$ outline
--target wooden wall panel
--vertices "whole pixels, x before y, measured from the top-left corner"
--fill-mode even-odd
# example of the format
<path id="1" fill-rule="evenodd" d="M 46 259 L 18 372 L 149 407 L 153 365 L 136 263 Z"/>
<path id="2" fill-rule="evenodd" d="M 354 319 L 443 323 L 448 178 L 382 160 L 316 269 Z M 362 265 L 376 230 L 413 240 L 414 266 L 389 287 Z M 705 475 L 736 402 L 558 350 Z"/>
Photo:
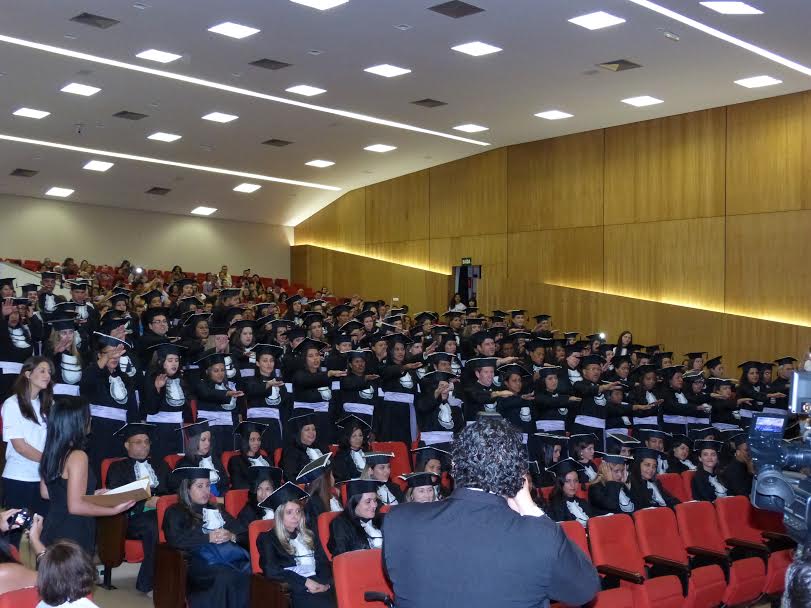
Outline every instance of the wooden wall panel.
<path id="1" fill-rule="evenodd" d="M 295 237 L 297 244 L 316 244 L 326 247 L 355 250 L 362 253 L 365 242 L 365 189 L 361 188 L 348 192 L 331 204 L 323 209 L 296 228 Z"/>
<path id="2" fill-rule="evenodd" d="M 543 229 L 601 225 L 603 213 L 603 130 L 598 130 L 513 146 L 508 147 L 508 232 L 532 231 Z"/>
<path id="3" fill-rule="evenodd" d="M 366 187 L 366 221 L 365 226 L 367 243 L 379 243 L 427 239 L 429 235 L 429 170 L 423 170 Z"/>
<path id="4" fill-rule="evenodd" d="M 724 306 L 723 276 L 724 272 L 724 218 L 703 218 L 697 219 L 622 225 L 605 227 L 605 251 L 604 260 L 606 292 L 631 297 L 722 311 Z"/>
<path id="5" fill-rule="evenodd" d="M 432 268 L 430 260 L 429 245 L 430 241 L 426 239 L 403 242 L 373 243 L 367 243 L 365 247 L 365 254 L 374 257 L 399 264 L 409 266 L 414 266 L 426 269 Z"/>
<path id="6" fill-rule="evenodd" d="M 605 130 L 605 224 L 618 224 L 701 217 L 722 216 L 724 212 L 725 107 L 614 127 Z"/>
<path id="7" fill-rule="evenodd" d="M 784 355 L 791 355 L 801 359 L 793 349 L 797 342 L 797 327 L 791 325 L 727 314 L 723 316 L 723 324 L 721 352 L 724 356 L 725 368 L 728 376 L 739 378 L 742 372 L 735 367 L 746 360 L 770 361 Z"/>
<path id="8" fill-rule="evenodd" d="M 811 108 L 809 104 L 809 93 L 805 92 L 735 105 L 728 107 L 727 154 L 726 172 L 727 202 L 726 213 L 730 215 L 801 209 L 809 206 L 808 168 L 811 157 L 808 132 L 811 127 Z"/>
<path id="9" fill-rule="evenodd" d="M 435 167 L 430 169 L 430 238 L 506 233 L 506 176 L 507 154 L 505 147 Z"/>

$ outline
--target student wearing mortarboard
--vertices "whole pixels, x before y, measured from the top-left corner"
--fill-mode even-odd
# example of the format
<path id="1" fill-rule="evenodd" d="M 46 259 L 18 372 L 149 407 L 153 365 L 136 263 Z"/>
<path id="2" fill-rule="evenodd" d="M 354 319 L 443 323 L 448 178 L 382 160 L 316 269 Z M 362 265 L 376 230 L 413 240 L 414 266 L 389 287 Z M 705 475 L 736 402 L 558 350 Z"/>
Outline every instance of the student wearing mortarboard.
<path id="1" fill-rule="evenodd" d="M 55 394 L 69 394 L 78 395 L 83 366 L 90 356 L 89 341 L 82 341 L 82 349 L 77 345 L 76 326 L 73 314 L 59 318 L 54 316 L 48 324 L 51 328 L 50 336 L 43 349 L 43 355 L 51 360 L 54 365 L 53 381 Z"/>
<path id="2" fill-rule="evenodd" d="M 407 349 L 413 342 L 404 334 L 393 334 L 386 337 L 388 345 L 387 365 L 381 370 L 379 382 L 383 395 L 375 407 L 372 427 L 377 441 L 401 441 L 409 445 L 417 437 L 415 401 L 419 390 L 416 372 L 423 364 L 422 360 L 414 361 L 407 355 Z"/>
<path id="3" fill-rule="evenodd" d="M 281 469 L 271 466 L 253 466 L 248 469 L 249 484 L 248 491 L 248 501 L 238 514 L 237 518 L 247 530 L 253 521 L 274 519 L 274 510 L 266 506 L 260 506 L 275 490 L 283 485 Z"/>
<path id="4" fill-rule="evenodd" d="M 697 465 L 693 462 L 691 453 L 692 441 L 686 436 L 682 434 L 674 434 L 671 439 L 670 450 L 667 460 L 668 463 L 667 472 L 679 474 L 686 471 L 693 471 L 697 470 Z"/>
<path id="5" fill-rule="evenodd" d="M 187 585 L 188 589 L 187 600 L 190 608 L 244 608 L 248 603 L 250 571 L 250 555 L 236 543 L 247 532 L 242 524 L 232 517 L 227 511 L 209 503 L 212 485 L 209 469 L 179 465 L 171 473 L 172 484 L 177 487 L 179 501 L 167 509 L 162 523 L 168 546 L 188 554 Z"/>
<path id="6" fill-rule="evenodd" d="M 332 462 L 335 481 L 340 482 L 361 477 L 366 465 L 365 453 L 371 451 L 369 445 L 369 437 L 372 429 L 365 420 L 354 414 L 348 414 L 337 423 L 341 430 L 338 442 L 338 449 Z"/>
<path id="7" fill-rule="evenodd" d="M 728 491 L 719 478 L 719 454 L 723 445 L 720 441 L 700 440 L 694 442 L 694 448 L 700 464 L 691 482 L 693 500 L 713 501 L 717 498 L 728 496 Z"/>
<path id="8" fill-rule="evenodd" d="M 684 368 L 680 366 L 673 366 L 659 371 L 663 379 L 663 385 L 658 395 L 663 399 L 661 410 L 662 414 L 662 429 L 672 434 L 674 433 L 687 434 L 689 424 L 698 416 L 710 413 L 711 405 L 694 405 L 689 402 L 684 392 Z"/>
<path id="9" fill-rule="evenodd" d="M 185 425 L 180 431 L 184 446 L 184 455 L 177 464 L 175 468 L 186 467 L 202 467 L 210 472 L 211 492 L 220 503 L 224 502 L 224 497 L 230 486 L 230 481 L 217 450 L 215 440 L 208 421 L 203 419 L 197 422 Z M 169 485 L 172 492 L 177 491 L 178 485 L 177 478 L 170 476 Z"/>
<path id="10" fill-rule="evenodd" d="M 504 418 L 510 422 L 527 437 L 536 431 L 535 422 L 536 412 L 533 412 L 534 396 L 531 380 L 532 376 L 526 369 L 517 364 L 511 364 L 497 369 L 500 379 L 500 384 L 503 390 L 511 391 L 511 396 L 498 399 L 497 410 Z"/>
<path id="11" fill-rule="evenodd" d="M 325 444 L 333 443 L 335 431 L 333 419 L 336 399 L 334 398 L 332 386 L 333 379 L 339 379 L 347 375 L 346 370 L 322 370 L 321 352 L 329 345 L 323 342 L 305 338 L 294 349 L 294 353 L 300 359 L 296 369 L 292 376 L 293 417 L 312 414 L 318 432 L 319 440 Z"/>
<path id="12" fill-rule="evenodd" d="M 380 503 L 377 491 L 382 482 L 359 479 L 346 482 L 346 490 L 347 500 L 343 512 L 330 523 L 330 538 L 327 546 L 333 557 L 349 551 L 382 547 L 383 538 L 381 529 L 383 516 L 380 512 Z"/>
<path id="13" fill-rule="evenodd" d="M 740 420 L 735 416 L 740 407 L 747 407 L 751 400 L 747 398 L 736 398 L 733 392 L 734 384 L 733 380 L 727 379 L 715 378 L 713 381 L 713 388 L 710 397 L 710 403 L 712 407 L 712 413 L 711 418 L 713 426 L 721 430 L 740 427 Z"/>
<path id="14" fill-rule="evenodd" d="M 424 375 L 420 383 L 420 393 L 415 403 L 417 422 L 420 432 L 420 441 L 427 445 L 442 444 L 450 444 L 453 440 L 454 434 L 462 430 L 465 425 L 462 400 L 455 394 L 458 385 L 456 376 L 452 372 L 452 361 L 455 357 L 445 352 L 435 352 L 425 356 L 433 370 Z"/>
<path id="15" fill-rule="evenodd" d="M 331 335 L 332 349 L 329 351 L 324 360 L 324 367 L 328 370 L 332 369 L 339 370 L 343 370 L 347 369 L 347 354 L 353 347 L 353 341 L 352 336 L 348 333 L 335 333 Z M 336 380 L 332 385 L 336 391 L 339 387 L 340 381 Z"/>
<path id="16" fill-rule="evenodd" d="M 114 435 L 126 422 L 137 422 L 140 418 L 136 396 L 136 383 L 129 375 L 121 370 L 120 362 L 130 345 L 122 339 L 97 332 L 94 336 L 96 360 L 88 362 L 83 371 L 80 386 L 80 394 L 90 402 L 92 429 L 88 445 L 88 454 L 93 471 L 99 477 L 102 460 L 106 458 L 124 457 L 124 450 L 120 442 Z"/>
<path id="17" fill-rule="evenodd" d="M 303 306 L 302 301 L 303 297 L 297 294 L 288 297 L 285 301 L 286 311 L 283 318 L 292 322 L 297 326 L 301 326 L 303 322 Z"/>
<path id="18" fill-rule="evenodd" d="M 191 422 L 192 418 L 189 387 L 184 377 L 182 361 L 186 348 L 179 344 L 166 341 L 152 346 L 148 351 L 151 356 L 139 391 L 141 412 L 147 422 L 155 425 L 154 436 L 153 455 L 160 460 L 168 455 L 183 452 L 182 436 L 179 432 L 185 421 Z"/>
<path id="19" fill-rule="evenodd" d="M 275 528 L 261 534 L 257 540 L 257 546 L 260 556 L 260 566 L 265 577 L 286 583 L 290 592 L 293 608 L 336 608 L 331 568 L 318 536 L 316 522 L 308 522 L 302 505 L 310 496 L 294 484 L 286 483 L 267 498 L 262 505 L 274 511 Z"/>
<path id="20" fill-rule="evenodd" d="M 272 458 L 276 449 L 284 447 L 284 431 L 292 411 L 292 399 L 279 375 L 277 364 L 281 357 L 283 350 L 280 346 L 273 344 L 255 344 L 252 349 L 255 359 L 253 374 L 247 374 L 243 368 L 237 387 L 246 397 L 246 420 L 263 424 L 267 427 L 261 434 L 261 447 Z"/>
<path id="21" fill-rule="evenodd" d="M 633 342 L 633 336 L 631 332 L 627 330 L 620 333 L 614 352 L 614 356 L 631 355 Z"/>
<path id="22" fill-rule="evenodd" d="M 728 443 L 734 444 L 734 456 L 720 473 L 720 480 L 727 489 L 730 496 L 750 496 L 751 492 L 754 474 L 754 466 L 748 444 L 746 433 L 739 433 L 729 438 Z"/>
<path id="23" fill-rule="evenodd" d="M 62 280 L 62 274 L 50 271 L 43 271 L 40 276 L 41 289 L 39 295 L 39 308 L 44 314 L 44 319 L 47 320 L 48 316 L 54 312 L 57 303 L 67 301 L 63 296 L 53 294 L 57 280 Z"/>
<path id="24" fill-rule="evenodd" d="M 751 399 L 749 403 L 743 404 L 739 411 L 741 426 L 747 429 L 751 422 L 753 412 L 759 412 L 771 405 L 771 398 L 786 398 L 786 394 L 778 392 L 768 392 L 761 386 L 761 362 L 747 361 L 738 366 L 742 371 L 741 377 L 736 392 L 738 398 Z"/>
<path id="25" fill-rule="evenodd" d="M 149 479 L 151 497 L 134 505 L 127 513 L 127 538 L 141 540 L 143 545 L 144 559 L 141 565 L 136 582 L 136 589 L 144 593 L 151 592 L 154 573 L 156 548 L 159 540 L 158 533 L 156 507 L 158 498 L 169 493 L 168 485 L 169 469 L 161 457 L 157 457 L 150 452 L 154 439 L 155 425 L 142 423 L 129 423 L 116 432 L 116 436 L 123 441 L 127 455 L 125 459 L 113 462 L 107 471 L 106 488 L 114 489 L 144 478 Z"/>
<path id="26" fill-rule="evenodd" d="M 408 487 L 405 494 L 405 502 L 414 502 L 421 503 L 434 502 L 439 500 L 440 477 L 434 473 L 426 472 L 415 472 L 398 476 L 401 480 L 405 481 Z"/>
<path id="27" fill-rule="evenodd" d="M 372 452 L 366 452 L 365 457 L 366 465 L 361 475 L 361 479 L 372 480 L 381 482 L 377 490 L 379 501 L 384 505 L 396 505 L 404 502 L 404 496 L 402 491 L 399 486 L 391 480 L 391 460 L 394 456 L 394 453 Z"/>
<path id="28" fill-rule="evenodd" d="M 633 406 L 626 400 L 630 387 L 627 383 L 619 379 L 613 380 L 614 388 L 607 393 L 605 431 L 620 434 L 627 434 L 631 432 L 633 412 L 635 411 Z M 606 384 L 608 381 L 601 381 L 601 384 Z"/>
<path id="29" fill-rule="evenodd" d="M 590 355 L 581 359 L 582 379 L 573 384 L 573 394 L 581 398 L 581 402 L 576 409 L 576 414 L 570 431 L 575 434 L 590 433 L 595 434 L 597 446 L 604 447 L 604 432 L 606 421 L 610 414 L 607 394 L 620 385 L 614 382 L 599 384 L 604 359 L 598 355 Z"/>
<path id="30" fill-rule="evenodd" d="M 212 325 L 217 326 L 228 326 L 226 318 L 229 310 L 239 305 L 240 299 L 241 289 L 237 288 L 224 287 L 219 293 L 212 310 L 213 315 L 211 321 Z"/>
<path id="31" fill-rule="evenodd" d="M 496 368 L 499 360 L 494 357 L 477 357 L 466 362 L 465 370 L 472 372 L 473 382 L 464 387 L 464 415 L 467 422 L 474 422 L 479 412 L 497 412 L 498 399 L 514 396 L 511 391 L 498 388 L 494 381 Z"/>
<path id="32" fill-rule="evenodd" d="M 152 354 L 148 349 L 153 345 L 164 342 L 169 338 L 169 324 L 168 309 L 160 307 L 146 309 L 141 316 L 141 323 L 143 327 L 143 331 L 138 340 L 136 347 L 140 367 L 145 369 Z"/>
<path id="33" fill-rule="evenodd" d="M 580 477 L 583 467 L 571 458 L 567 458 L 549 468 L 556 475 L 554 488 L 550 496 L 548 516 L 555 521 L 559 522 L 566 521 L 576 521 L 586 528 L 589 519 L 595 515 L 594 511 L 589 503 L 576 495 L 581 486 Z"/>
<path id="34" fill-rule="evenodd" d="M 539 337 L 549 339 L 553 338 L 553 332 L 551 324 L 551 315 L 545 314 L 540 314 L 533 317 L 536 322 L 536 326 L 533 330 Z"/>
<path id="35" fill-rule="evenodd" d="M 711 410 L 710 397 L 705 388 L 706 382 L 703 374 L 696 371 L 692 371 L 683 374 L 684 388 L 684 395 L 687 399 L 689 404 L 697 408 L 697 410 L 693 415 L 688 416 L 687 425 L 688 432 L 701 428 L 705 428 L 710 425 L 711 415 Z"/>
<path id="36" fill-rule="evenodd" d="M 242 376 L 243 370 L 248 370 L 244 373 L 249 376 L 253 373 L 255 364 L 255 353 L 252 349 L 256 343 L 255 332 L 255 321 L 243 319 L 238 321 L 233 322 L 229 327 L 230 336 L 229 341 L 229 353 L 233 360 L 239 376 Z"/>
<path id="37" fill-rule="evenodd" d="M 639 447 L 634 450 L 634 460 L 631 466 L 630 478 L 631 482 L 631 498 L 637 510 L 652 507 L 672 507 L 681 502 L 667 492 L 656 477 L 658 462 L 665 455 L 658 450 L 647 447 Z"/>
<path id="38" fill-rule="evenodd" d="M 235 431 L 238 444 L 238 453 L 231 457 L 228 464 L 228 472 L 231 483 L 231 490 L 248 489 L 250 485 L 250 468 L 259 466 L 266 467 L 271 466 L 272 456 L 261 452 L 262 436 L 268 426 L 251 420 L 239 424 Z"/>
<path id="39" fill-rule="evenodd" d="M 18 375 L 20 365 L 34 353 L 34 341 L 28 328 L 24 323 L 17 306 L 14 302 L 14 298 L 2 299 L 2 315 L 0 315 L 0 374 L 0 398 L 5 398 L 14 380 Z"/>
<path id="40" fill-rule="evenodd" d="M 84 280 L 67 281 L 70 288 L 71 299 L 70 302 L 74 303 L 74 311 L 76 314 L 76 321 L 78 328 L 83 340 L 89 340 L 92 335 L 99 327 L 99 313 L 90 300 L 90 295 L 89 291 L 90 287 L 89 282 Z"/>
<path id="41" fill-rule="evenodd" d="M 200 312 L 187 316 L 183 321 L 181 331 L 181 344 L 187 348 L 187 361 L 198 361 L 203 355 L 208 343 L 211 329 L 209 324 L 211 313 Z"/>
<path id="42" fill-rule="evenodd" d="M 560 461 L 567 458 L 569 438 L 564 435 L 548 433 L 536 433 L 530 439 L 530 443 L 535 447 L 535 451 L 539 456 L 536 486 L 541 487 L 554 485 L 556 477 L 555 472 L 550 468 Z"/>
<path id="43" fill-rule="evenodd" d="M 788 395 L 790 390 L 790 383 L 797 361 L 794 357 L 787 356 L 776 359 L 774 362 L 777 366 L 777 376 L 772 383 L 772 391 L 779 392 Z M 788 398 L 776 398 L 772 407 L 781 410 L 788 410 Z"/>
<path id="44" fill-rule="evenodd" d="M 227 363 L 225 354 L 215 352 L 207 355 L 195 363 L 200 366 L 202 372 L 200 381 L 194 386 L 194 391 L 197 396 L 198 417 L 208 420 L 215 439 L 215 453 L 219 455 L 224 450 L 233 450 L 233 440 L 234 428 L 237 423 L 237 400 L 245 394 L 238 389 L 234 381 L 228 380 L 226 367 Z"/>
<path id="45" fill-rule="evenodd" d="M 628 478 L 628 466 L 633 459 L 628 457 L 614 454 L 598 453 L 602 458 L 597 477 L 589 486 L 588 491 L 589 503 L 592 507 L 596 515 L 631 513 L 636 509 L 630 497 L 630 486 Z"/>
<path id="46" fill-rule="evenodd" d="M 335 414 L 339 421 L 348 415 L 353 415 L 361 420 L 371 428 L 374 411 L 374 407 L 378 400 L 377 388 L 379 375 L 367 371 L 368 359 L 374 355 L 368 350 L 350 350 L 343 353 L 347 374 L 339 379 L 339 390 L 336 396 L 336 403 Z"/>

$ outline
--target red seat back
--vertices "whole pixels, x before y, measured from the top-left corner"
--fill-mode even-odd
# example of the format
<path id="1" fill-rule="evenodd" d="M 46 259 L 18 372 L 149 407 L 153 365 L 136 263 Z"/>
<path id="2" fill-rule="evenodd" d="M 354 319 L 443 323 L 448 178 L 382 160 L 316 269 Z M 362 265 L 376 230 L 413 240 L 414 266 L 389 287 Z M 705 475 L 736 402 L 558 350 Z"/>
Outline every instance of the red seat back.
<path id="1" fill-rule="evenodd" d="M 330 524 L 341 512 L 326 512 L 319 515 L 317 523 L 319 539 L 326 554 L 329 560 L 332 561 L 333 557 L 328 548 L 328 542 L 330 538 Z"/>
<path id="2" fill-rule="evenodd" d="M 683 490 L 685 496 L 687 500 L 693 500 L 692 485 L 692 480 L 695 475 L 695 471 L 686 471 L 681 474 Z"/>
<path id="3" fill-rule="evenodd" d="M 595 565 L 611 565 L 644 575 L 645 571 L 643 558 L 636 542 L 633 521 L 629 516 L 623 514 L 610 516 L 594 517 L 589 519 L 588 528 L 592 560 Z"/>
<path id="4" fill-rule="evenodd" d="M 566 536 L 580 548 L 589 559 L 591 558 L 586 531 L 584 527 L 577 521 L 562 521 L 559 524 Z"/>
<path id="5" fill-rule="evenodd" d="M 239 450 L 231 450 L 229 451 L 223 451 L 221 454 L 221 460 L 223 467 L 226 472 L 228 471 L 228 466 L 231 458 L 239 454 Z"/>
<path id="6" fill-rule="evenodd" d="M 19 589 L 7 592 L 0 595 L 0 608 L 35 608 L 39 602 L 40 598 L 36 587 L 26 587 L 28 588 Z"/>
<path id="7" fill-rule="evenodd" d="M 644 509 L 637 511 L 633 514 L 638 545 L 643 556 L 655 555 L 686 564 L 688 563 L 688 556 L 679 533 L 676 518 L 672 510 L 663 506 L 662 508 Z"/>
<path id="8" fill-rule="evenodd" d="M 377 452 L 386 452 L 393 453 L 394 457 L 391 461 L 391 479 L 396 479 L 400 475 L 412 472 L 412 468 L 407 447 L 401 442 L 371 442 L 371 450 Z"/>
<path id="9" fill-rule="evenodd" d="M 248 489 L 227 490 L 224 499 L 224 508 L 232 517 L 236 518 L 241 510 L 248 502 L 249 498 L 248 493 Z"/>
<path id="10" fill-rule="evenodd" d="M 260 565 L 259 552 L 257 546 L 257 540 L 260 534 L 273 529 L 275 525 L 274 520 L 257 520 L 250 523 L 249 528 L 248 527 L 249 547 L 252 573 L 257 574 L 263 574 Z"/>
<path id="11" fill-rule="evenodd" d="M 656 476 L 664 489 L 673 496 L 677 498 L 682 502 L 689 500 L 685 492 L 682 477 L 676 473 L 661 473 Z"/>
<path id="12" fill-rule="evenodd" d="M 279 467 L 281 462 L 282 456 L 283 448 L 276 448 L 274 451 L 274 456 L 273 454 L 274 462 L 274 466 Z M 290 481 L 295 481 L 293 480 L 287 480 Z"/>
<path id="13" fill-rule="evenodd" d="M 781 513 L 756 508 L 751 510 L 751 515 L 752 525 L 759 530 L 786 534 L 786 529 L 783 520 L 783 514 Z"/>
<path id="14" fill-rule="evenodd" d="M 170 470 L 172 470 L 176 467 L 178 462 L 183 458 L 183 454 L 170 454 L 164 457 L 164 461 L 165 461 Z"/>
<path id="15" fill-rule="evenodd" d="M 102 461 L 100 470 L 101 476 L 101 488 L 106 490 L 107 486 L 106 484 L 108 471 L 112 463 L 120 460 L 124 460 L 124 458 L 107 458 Z"/>
<path id="16" fill-rule="evenodd" d="M 711 502 L 701 501 L 682 502 L 674 507 L 680 536 L 687 547 L 699 547 L 723 553 L 726 553 L 726 546 L 719 529 L 715 510 Z"/>
<path id="17" fill-rule="evenodd" d="M 366 602 L 363 595 L 368 591 L 376 591 L 385 593 L 393 598 L 394 594 L 392 589 L 384 574 L 382 564 L 382 550 L 378 549 L 363 550 L 347 552 L 336 557 L 333 563 L 333 568 L 337 601 L 338 608 L 380 608 L 381 604 L 377 602 Z"/>
<path id="18" fill-rule="evenodd" d="M 339 445 L 335 444 L 330 444 L 328 447 L 332 457 L 334 459 L 339 449 Z"/>
<path id="19" fill-rule="evenodd" d="M 748 498 L 743 496 L 717 498 L 714 503 L 720 530 L 724 539 L 736 538 L 758 543 L 763 543 L 760 531 L 753 526 L 751 511 L 754 510 Z"/>
<path id="20" fill-rule="evenodd" d="M 179 497 L 175 494 L 173 495 L 160 496 L 157 501 L 156 510 L 159 535 L 159 541 L 164 544 L 166 541 L 162 526 L 164 517 L 167 509 L 171 506 L 178 503 Z"/>
<path id="21" fill-rule="evenodd" d="M 554 486 L 545 486 L 540 488 L 540 490 L 544 500 L 547 502 L 550 500 L 551 494 L 554 490 Z"/>

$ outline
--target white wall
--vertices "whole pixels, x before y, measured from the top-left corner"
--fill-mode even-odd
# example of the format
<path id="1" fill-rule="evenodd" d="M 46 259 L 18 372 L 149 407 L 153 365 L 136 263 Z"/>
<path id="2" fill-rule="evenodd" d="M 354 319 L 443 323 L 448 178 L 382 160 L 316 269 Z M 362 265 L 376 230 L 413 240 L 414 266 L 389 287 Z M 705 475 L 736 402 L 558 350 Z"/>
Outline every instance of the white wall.
<path id="1" fill-rule="evenodd" d="M 217 272 L 222 264 L 227 264 L 231 274 L 241 274 L 245 267 L 262 276 L 277 278 L 289 278 L 292 228 L 287 227 L 137 211 L 0 194 L 0 257 L 43 260 L 46 256 L 59 263 L 66 257 L 73 257 L 78 262 L 85 258 L 93 264 L 118 265 L 123 258 L 145 268 L 171 269 L 177 263 L 187 272 Z"/>

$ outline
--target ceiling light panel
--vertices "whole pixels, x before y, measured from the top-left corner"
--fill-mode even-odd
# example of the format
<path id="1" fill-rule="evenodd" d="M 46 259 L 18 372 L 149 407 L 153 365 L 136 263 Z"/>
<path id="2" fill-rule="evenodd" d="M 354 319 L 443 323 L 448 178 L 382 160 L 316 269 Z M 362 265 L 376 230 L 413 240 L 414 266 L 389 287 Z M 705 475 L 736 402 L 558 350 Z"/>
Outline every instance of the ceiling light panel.
<path id="1" fill-rule="evenodd" d="M 367 68 L 363 71 L 388 78 L 404 75 L 412 72 L 412 70 L 388 64 L 382 64 Z"/>
<path id="2" fill-rule="evenodd" d="M 470 133 L 480 132 L 489 130 L 489 128 L 487 127 L 471 123 L 467 123 L 453 127 L 456 131 L 457 130 L 465 132 Z"/>
<path id="3" fill-rule="evenodd" d="M 78 83 L 70 83 L 64 87 L 60 90 L 63 92 L 74 94 L 82 96 L 91 96 L 101 91 L 101 89 L 96 87 L 91 86 Z"/>
<path id="4" fill-rule="evenodd" d="M 148 136 L 148 139 L 157 141 L 166 142 L 170 143 L 178 140 L 183 137 L 180 135 L 164 132 L 156 132 Z"/>
<path id="5" fill-rule="evenodd" d="M 179 59 L 183 56 L 155 49 L 149 49 L 137 54 L 136 57 L 139 58 L 164 64 L 170 63 Z"/>
<path id="6" fill-rule="evenodd" d="M 251 193 L 255 192 L 261 188 L 261 185 L 249 183 L 242 183 L 233 188 L 234 191 L 244 193 Z"/>
<path id="7" fill-rule="evenodd" d="M 225 22 L 208 28 L 208 31 L 237 39 L 242 39 L 254 35 L 262 30 L 242 25 L 231 22 Z"/>
<path id="8" fill-rule="evenodd" d="M 384 153 L 395 150 L 397 146 L 393 146 L 384 144 L 376 144 L 365 147 L 364 150 L 374 152 L 380 153 Z"/>
<path id="9" fill-rule="evenodd" d="M 72 195 L 75 191 L 74 189 L 59 187 L 54 186 L 47 190 L 45 194 L 49 196 L 59 197 L 63 198 Z"/>
<path id="10" fill-rule="evenodd" d="M 15 111 L 12 115 L 23 117 L 35 119 L 41 119 L 50 115 L 50 112 L 24 107 Z"/>
<path id="11" fill-rule="evenodd" d="M 347 3 L 349 0 L 290 0 L 294 3 L 324 11 Z"/>
<path id="12" fill-rule="evenodd" d="M 623 99 L 622 102 L 636 107 L 643 107 L 663 103 L 663 100 L 650 96 L 644 95 L 643 96 L 639 96 Z"/>
<path id="13" fill-rule="evenodd" d="M 223 123 L 228 123 L 236 120 L 239 116 L 218 112 L 212 112 L 208 114 L 201 117 L 202 119 L 214 122 Z"/>
<path id="14" fill-rule="evenodd" d="M 93 171 L 101 172 L 105 172 L 115 165 L 111 162 L 95 160 L 91 160 L 83 166 L 83 169 Z"/>
<path id="15" fill-rule="evenodd" d="M 699 3 L 704 7 L 725 15 L 759 15 L 764 12 L 756 8 L 743 2 L 733 1 L 706 1 Z"/>
<path id="16" fill-rule="evenodd" d="M 567 20 L 571 23 L 585 28 L 589 30 L 596 30 L 624 23 L 624 19 L 603 11 L 596 12 L 583 15 Z"/>
<path id="17" fill-rule="evenodd" d="M 207 216 L 211 215 L 217 211 L 217 208 L 213 208 L 205 206 L 198 206 L 189 213 L 203 216 Z"/>
<path id="18" fill-rule="evenodd" d="M 318 168 L 326 168 L 334 165 L 335 163 L 332 161 L 324 160 L 320 160 L 316 159 L 305 163 L 305 165 Z"/>
<path id="19" fill-rule="evenodd" d="M 758 76 L 741 79 L 734 81 L 734 83 L 747 88 L 757 88 L 781 84 L 782 80 L 777 79 L 767 75 Z"/>
<path id="20" fill-rule="evenodd" d="M 452 50 L 470 55 L 476 57 L 492 54 L 502 51 L 501 48 L 479 41 L 475 41 L 454 46 Z"/>
<path id="21" fill-rule="evenodd" d="M 286 89 L 287 92 L 293 93 L 309 97 L 318 95 L 326 92 L 327 90 L 316 87 L 308 85 L 296 85 Z"/>
<path id="22" fill-rule="evenodd" d="M 569 113 L 558 110 L 549 110 L 534 114 L 537 117 L 542 118 L 548 120 L 559 120 L 573 117 L 573 115 Z"/>

